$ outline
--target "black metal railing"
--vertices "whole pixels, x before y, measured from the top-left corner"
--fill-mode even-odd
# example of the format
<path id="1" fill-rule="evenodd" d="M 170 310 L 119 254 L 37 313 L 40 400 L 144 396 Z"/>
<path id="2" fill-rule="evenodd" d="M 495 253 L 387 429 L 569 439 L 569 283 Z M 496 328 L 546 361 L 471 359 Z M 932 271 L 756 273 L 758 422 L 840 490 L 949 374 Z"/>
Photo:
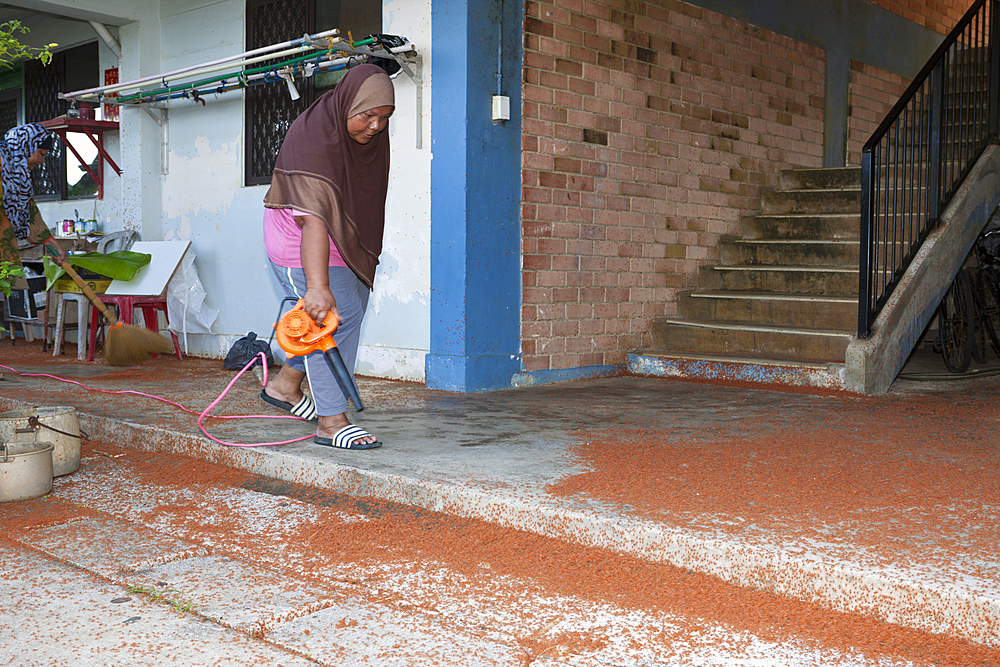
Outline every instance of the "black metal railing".
<path id="1" fill-rule="evenodd" d="M 977 0 L 939 47 L 862 149 L 861 258 L 859 292 L 859 338 L 867 337 L 876 318 L 945 207 L 988 144 L 997 138 L 998 116 L 998 76 L 1000 72 L 1000 41 L 992 38 L 999 31 L 1000 0 Z"/>

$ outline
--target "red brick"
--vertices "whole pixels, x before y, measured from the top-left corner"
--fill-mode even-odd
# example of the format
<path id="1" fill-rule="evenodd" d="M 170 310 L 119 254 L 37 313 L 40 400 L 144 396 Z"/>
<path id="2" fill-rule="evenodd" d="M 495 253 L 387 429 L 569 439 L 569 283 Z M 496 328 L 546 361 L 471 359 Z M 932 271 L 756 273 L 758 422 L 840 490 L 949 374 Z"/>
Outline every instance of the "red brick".
<path id="1" fill-rule="evenodd" d="M 527 271 L 534 270 L 544 270 L 549 269 L 552 265 L 552 256 L 548 255 L 524 255 L 522 258 L 522 268 Z"/>
<path id="2" fill-rule="evenodd" d="M 628 347 L 642 345 L 651 318 L 676 311 L 676 289 L 696 286 L 698 265 L 717 256 L 718 236 L 738 231 L 738 218 L 755 210 L 760 188 L 775 186 L 780 168 L 822 163 L 823 51 L 677 0 L 612 6 L 583 0 L 563 0 L 558 4 L 529 1 L 525 16 L 554 23 L 551 37 L 527 33 L 525 58 L 525 88 L 542 85 L 552 97 L 544 102 L 538 89 L 525 95 L 523 133 L 535 139 L 523 156 L 523 185 L 530 200 L 537 199 L 536 189 L 548 189 L 552 203 L 526 200 L 522 206 L 525 254 L 552 256 L 551 268 L 534 271 L 536 259 L 525 262 L 525 292 L 547 284 L 569 301 L 564 309 L 534 310 L 537 321 L 554 324 L 547 337 L 566 341 L 563 351 L 552 341 L 525 351 L 524 368 L 563 368 L 581 364 L 622 363 Z M 864 86 L 852 81 L 852 138 L 890 99 L 883 89 L 894 82 L 863 67 L 853 67 Z M 581 141 L 583 129 L 607 133 L 607 146 Z M 680 259 L 665 259 L 668 246 L 681 249 Z M 540 245 L 565 239 L 564 249 Z M 611 23 L 612 15 L 627 25 Z"/>

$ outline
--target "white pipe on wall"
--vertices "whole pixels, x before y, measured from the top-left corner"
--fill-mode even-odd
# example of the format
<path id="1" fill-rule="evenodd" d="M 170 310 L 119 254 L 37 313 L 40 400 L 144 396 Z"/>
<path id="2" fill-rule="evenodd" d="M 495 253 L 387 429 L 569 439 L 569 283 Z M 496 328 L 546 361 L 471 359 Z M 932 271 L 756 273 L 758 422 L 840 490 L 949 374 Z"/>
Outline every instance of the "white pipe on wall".
<path id="1" fill-rule="evenodd" d="M 122 50 L 120 44 L 103 24 L 93 21 L 88 21 L 93 28 L 119 60 L 122 58 Z"/>
<path id="2" fill-rule="evenodd" d="M 121 90 L 121 85 L 133 88 L 140 84 L 186 73 L 223 63 L 230 63 L 234 61 L 303 43 L 303 37 L 279 44 L 263 47 L 232 56 L 207 63 L 202 63 L 161 74 L 145 77 L 120 84 L 98 87 L 77 91 L 63 95 L 64 98 L 71 99 L 94 93 L 106 92 L 110 89 Z M 339 33 L 338 28 L 323 32 L 308 37 L 312 40 L 317 40 L 329 37 L 336 37 Z"/>

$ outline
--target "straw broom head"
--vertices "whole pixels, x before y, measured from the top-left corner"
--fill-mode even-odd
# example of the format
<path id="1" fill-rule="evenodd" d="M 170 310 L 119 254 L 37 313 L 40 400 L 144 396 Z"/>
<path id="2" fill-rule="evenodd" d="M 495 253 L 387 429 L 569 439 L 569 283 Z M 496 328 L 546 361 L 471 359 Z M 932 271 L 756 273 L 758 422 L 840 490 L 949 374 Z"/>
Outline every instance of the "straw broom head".
<path id="1" fill-rule="evenodd" d="M 174 350 L 172 341 L 151 330 L 123 323 L 119 321 L 111 325 L 106 336 L 104 355 L 107 362 L 113 366 L 126 366 L 138 364 L 145 360 L 151 353 L 171 354 Z"/>
<path id="2" fill-rule="evenodd" d="M 94 292 L 76 272 L 68 262 L 59 262 L 63 269 L 80 288 L 82 292 L 104 316 L 110 324 L 105 344 L 105 358 L 111 366 L 126 366 L 141 363 L 151 353 L 169 354 L 173 352 L 173 345 L 171 341 L 153 331 L 120 322 Z M 50 247 L 50 252 L 56 256 L 55 250 Z"/>

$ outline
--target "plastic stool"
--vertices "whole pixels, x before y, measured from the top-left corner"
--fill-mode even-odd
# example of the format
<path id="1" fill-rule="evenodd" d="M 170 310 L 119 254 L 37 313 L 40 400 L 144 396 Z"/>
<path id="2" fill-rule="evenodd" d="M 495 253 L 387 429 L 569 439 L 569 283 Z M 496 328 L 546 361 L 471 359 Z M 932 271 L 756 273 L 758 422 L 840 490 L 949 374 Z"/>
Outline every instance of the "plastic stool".
<path id="1" fill-rule="evenodd" d="M 59 294 L 53 346 L 53 356 L 59 356 L 62 352 L 65 335 L 65 309 L 67 301 L 76 302 L 78 360 L 85 360 L 87 351 L 88 314 L 87 307 L 92 305 L 90 301 L 85 295 L 76 293 L 63 292 Z"/>

